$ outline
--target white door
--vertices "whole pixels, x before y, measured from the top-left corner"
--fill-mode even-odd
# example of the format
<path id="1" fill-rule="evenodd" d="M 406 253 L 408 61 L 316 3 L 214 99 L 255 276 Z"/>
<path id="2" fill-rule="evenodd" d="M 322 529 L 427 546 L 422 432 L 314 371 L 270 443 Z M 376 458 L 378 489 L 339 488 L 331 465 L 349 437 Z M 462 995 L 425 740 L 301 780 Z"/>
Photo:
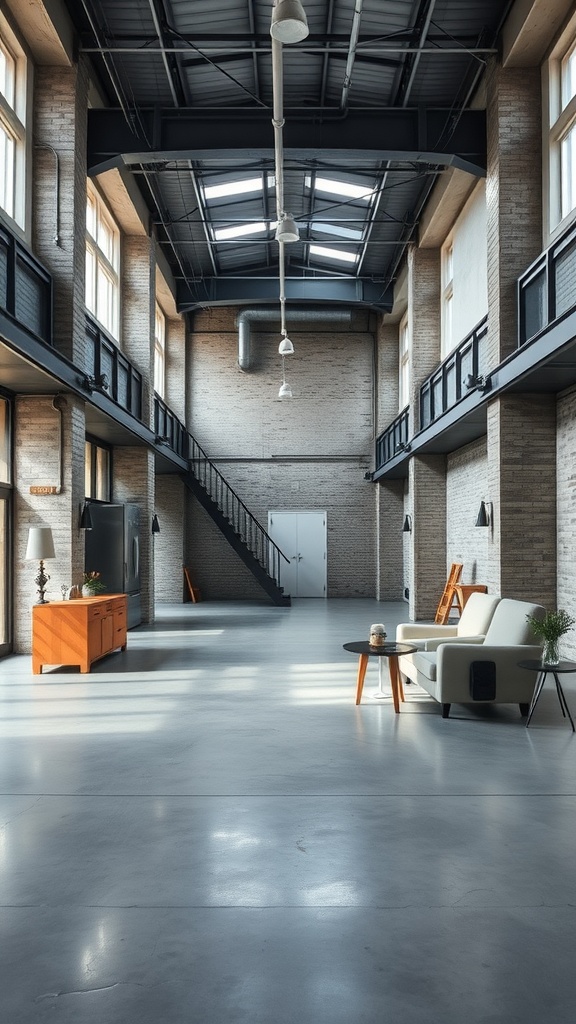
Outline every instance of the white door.
<path id="1" fill-rule="evenodd" d="M 326 513 L 322 511 L 282 511 L 269 511 L 268 524 L 269 535 L 289 560 L 288 564 L 281 558 L 280 575 L 280 584 L 286 593 L 293 597 L 326 597 L 327 570 L 326 549 Z"/>

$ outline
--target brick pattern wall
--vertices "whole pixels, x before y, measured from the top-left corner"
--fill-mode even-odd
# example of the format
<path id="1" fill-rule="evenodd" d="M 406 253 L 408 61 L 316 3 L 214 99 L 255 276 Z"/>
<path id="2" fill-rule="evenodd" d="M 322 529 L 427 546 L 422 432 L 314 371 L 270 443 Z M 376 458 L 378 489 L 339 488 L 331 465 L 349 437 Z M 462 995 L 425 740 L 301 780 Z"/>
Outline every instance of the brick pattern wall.
<path id="1" fill-rule="evenodd" d="M 124 236 L 122 248 L 122 351 L 143 377 L 142 386 L 142 420 L 151 427 L 153 422 L 154 338 L 155 312 L 155 267 L 154 246 L 149 238 L 138 236 Z"/>
<path id="2" fill-rule="evenodd" d="M 576 388 L 572 388 L 558 399 L 557 414 L 557 605 L 549 607 L 563 608 L 576 618 L 576 477 L 574 473 L 576 462 Z M 576 661 L 576 629 L 573 629 L 561 639 L 561 655 Z"/>
<path id="3" fill-rule="evenodd" d="M 186 385 L 187 381 L 186 368 L 186 325 L 184 319 L 171 318 L 166 320 L 166 352 L 165 375 L 165 399 L 166 403 L 178 418 L 185 423 L 186 417 Z"/>
<path id="4" fill-rule="evenodd" d="M 488 245 L 488 307 L 489 311 L 488 364 L 492 368 L 513 351 L 517 344 L 516 280 L 542 249 L 542 170 L 541 81 L 539 69 L 503 69 L 493 60 L 487 75 L 487 92 L 488 156 L 486 192 Z"/>
<path id="5" fill-rule="evenodd" d="M 155 489 L 154 456 L 153 452 L 141 447 L 118 447 L 114 449 L 113 468 L 113 500 L 123 503 L 136 503 L 140 510 L 140 562 L 142 619 L 145 623 L 154 621 L 154 563 L 151 524 L 155 509 Z"/>
<path id="6" fill-rule="evenodd" d="M 491 528 L 476 528 L 475 524 L 481 500 L 490 500 L 487 479 L 487 463 L 486 438 L 482 438 L 447 456 L 447 568 L 453 562 L 463 562 L 461 582 L 488 584 L 489 571 L 488 552 Z"/>
<path id="7" fill-rule="evenodd" d="M 556 399 L 554 395 L 508 395 L 496 400 L 489 405 L 487 442 L 489 497 L 494 503 L 494 527 L 489 551 L 490 573 L 490 591 L 507 597 L 537 601 L 548 607 L 554 607 L 556 600 Z"/>
<path id="8" fill-rule="evenodd" d="M 87 165 L 86 158 L 88 78 L 85 61 L 72 68 L 38 66 L 35 70 L 34 105 L 33 242 L 34 252 L 53 276 L 54 296 L 54 343 L 59 352 L 76 363 L 79 368 L 89 369 L 85 335 L 85 242 Z M 59 182 L 59 206 L 56 210 L 57 178 Z M 55 241 L 57 218 L 59 239 Z"/>
<path id="9" fill-rule="evenodd" d="M 279 325 L 253 324 L 251 343 L 254 368 L 245 373 L 237 366 L 238 338 L 234 310 L 214 309 L 197 314 L 190 343 L 188 412 L 191 431 L 234 489 L 266 529 L 269 509 L 318 509 L 327 510 L 328 546 L 328 596 L 374 596 L 376 585 L 376 488 L 363 478 L 372 461 L 374 425 L 374 396 L 373 391 L 374 339 L 366 313 L 355 313 L 349 328 L 315 322 L 295 324 L 290 330 L 296 354 L 286 360 L 286 377 L 293 389 L 294 398 L 283 402 L 277 398 L 281 377 Z M 195 568 L 201 589 L 210 597 L 248 593 L 245 567 L 229 548 L 205 541 L 211 526 L 201 527 L 203 514 L 198 510 L 187 533 L 187 559 Z"/>
<path id="10" fill-rule="evenodd" d="M 84 535 L 79 529 L 79 514 L 84 491 L 84 444 L 85 426 L 83 402 L 68 395 L 58 398 L 62 410 L 63 466 L 61 494 L 30 495 L 30 487 L 36 485 L 58 486 L 59 476 L 59 412 L 53 407 L 51 398 L 30 397 L 17 399 L 15 404 L 14 433 L 14 649 L 17 654 L 31 651 L 31 606 L 37 599 L 35 579 L 39 564 L 24 560 L 28 536 L 28 527 L 46 525 L 52 528 L 56 558 L 45 563 L 45 570 L 51 577 L 46 590 L 47 599 L 58 600 L 62 598 L 61 587 L 81 583 L 84 566 Z"/>
<path id="11" fill-rule="evenodd" d="M 378 359 L 377 382 L 377 411 L 376 436 L 385 430 L 399 413 L 399 324 L 380 319 L 376 334 Z"/>
<path id="12" fill-rule="evenodd" d="M 384 482 L 376 487 L 377 543 L 377 585 L 376 596 L 379 601 L 400 600 L 403 596 L 403 562 L 404 536 L 402 529 L 404 518 L 404 480 L 392 480 Z"/>
<path id="13" fill-rule="evenodd" d="M 446 458 L 442 455 L 416 456 L 410 460 L 409 476 L 413 513 L 413 524 L 411 536 L 412 568 L 409 600 L 410 618 L 415 620 L 433 618 L 446 580 Z"/>
<path id="14" fill-rule="evenodd" d="M 413 247 L 409 250 L 408 261 L 409 276 L 408 283 L 408 304 L 411 347 L 410 410 L 410 434 L 415 433 L 420 428 L 419 397 L 421 385 L 440 362 L 441 354 L 440 314 L 441 307 L 440 300 L 441 285 L 440 249 L 420 249 Z"/>
<path id="15" fill-rule="evenodd" d="M 177 476 L 169 475 L 156 476 L 155 489 L 155 511 L 158 517 L 161 532 L 152 537 L 152 548 L 155 569 L 154 578 L 155 600 L 159 602 L 180 602 L 184 593 L 183 568 L 184 560 L 184 533 L 186 498 L 184 484 Z"/>

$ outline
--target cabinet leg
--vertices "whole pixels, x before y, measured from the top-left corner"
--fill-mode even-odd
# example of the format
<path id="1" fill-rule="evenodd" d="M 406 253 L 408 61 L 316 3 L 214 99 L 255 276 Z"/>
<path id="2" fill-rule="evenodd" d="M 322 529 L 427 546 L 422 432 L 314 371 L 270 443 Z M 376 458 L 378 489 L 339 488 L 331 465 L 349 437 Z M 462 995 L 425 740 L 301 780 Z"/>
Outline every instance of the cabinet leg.
<path id="1" fill-rule="evenodd" d="M 42 674 L 42 669 L 43 665 L 38 661 L 33 659 L 32 664 L 32 670 L 33 674 Z"/>

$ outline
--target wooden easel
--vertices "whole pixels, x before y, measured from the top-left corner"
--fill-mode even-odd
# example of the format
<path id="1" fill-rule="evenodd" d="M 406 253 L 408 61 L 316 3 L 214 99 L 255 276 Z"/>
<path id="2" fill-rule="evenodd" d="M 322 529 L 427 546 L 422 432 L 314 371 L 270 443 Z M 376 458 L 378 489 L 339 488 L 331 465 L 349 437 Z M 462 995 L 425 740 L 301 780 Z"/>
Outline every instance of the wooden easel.
<path id="1" fill-rule="evenodd" d="M 192 602 L 197 604 L 200 600 L 200 593 L 199 589 L 193 586 L 192 582 L 188 568 L 184 565 L 183 570 L 185 578 Z"/>
<path id="2" fill-rule="evenodd" d="M 439 603 L 436 611 L 435 620 L 435 624 L 447 624 L 454 602 L 455 598 L 457 599 L 456 587 L 460 579 L 463 567 L 463 563 L 452 563 L 450 571 Z"/>

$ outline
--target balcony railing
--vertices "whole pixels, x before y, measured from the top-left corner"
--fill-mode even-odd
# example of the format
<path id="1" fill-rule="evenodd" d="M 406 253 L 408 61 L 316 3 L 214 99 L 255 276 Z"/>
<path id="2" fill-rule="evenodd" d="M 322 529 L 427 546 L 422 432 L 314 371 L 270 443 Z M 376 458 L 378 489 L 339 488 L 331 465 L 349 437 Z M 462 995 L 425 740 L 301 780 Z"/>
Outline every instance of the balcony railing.
<path id="1" fill-rule="evenodd" d="M 189 456 L 189 436 L 185 427 L 159 396 L 154 394 L 154 427 L 157 443 L 165 444 L 178 455 L 187 460 Z"/>
<path id="2" fill-rule="evenodd" d="M 47 344 L 52 344 L 52 283 L 50 275 L 29 251 L 8 231 L 3 226 L 0 230 L 0 306 L 15 322 L 36 338 Z"/>
<path id="3" fill-rule="evenodd" d="M 109 396 L 119 406 L 138 419 L 142 420 L 142 376 L 132 365 L 120 351 L 117 346 L 102 328 L 87 314 L 86 319 L 86 334 L 88 353 L 88 366 L 86 378 L 88 390 L 90 377 L 96 386 L 93 390 L 99 389 Z"/>
<path id="4" fill-rule="evenodd" d="M 409 409 L 407 406 L 390 425 L 376 440 L 376 468 L 380 468 L 384 464 L 405 450 L 408 443 L 408 423 Z"/>
<path id="5" fill-rule="evenodd" d="M 576 226 L 572 225 L 565 233 L 536 259 L 518 281 L 518 345 L 523 345 L 576 306 Z"/>
<path id="6" fill-rule="evenodd" d="M 446 358 L 420 387 L 420 429 L 424 429 L 455 405 L 469 392 L 466 382 L 467 377 L 476 378 L 485 372 L 486 340 L 488 328 L 487 316 L 474 329 Z"/>

